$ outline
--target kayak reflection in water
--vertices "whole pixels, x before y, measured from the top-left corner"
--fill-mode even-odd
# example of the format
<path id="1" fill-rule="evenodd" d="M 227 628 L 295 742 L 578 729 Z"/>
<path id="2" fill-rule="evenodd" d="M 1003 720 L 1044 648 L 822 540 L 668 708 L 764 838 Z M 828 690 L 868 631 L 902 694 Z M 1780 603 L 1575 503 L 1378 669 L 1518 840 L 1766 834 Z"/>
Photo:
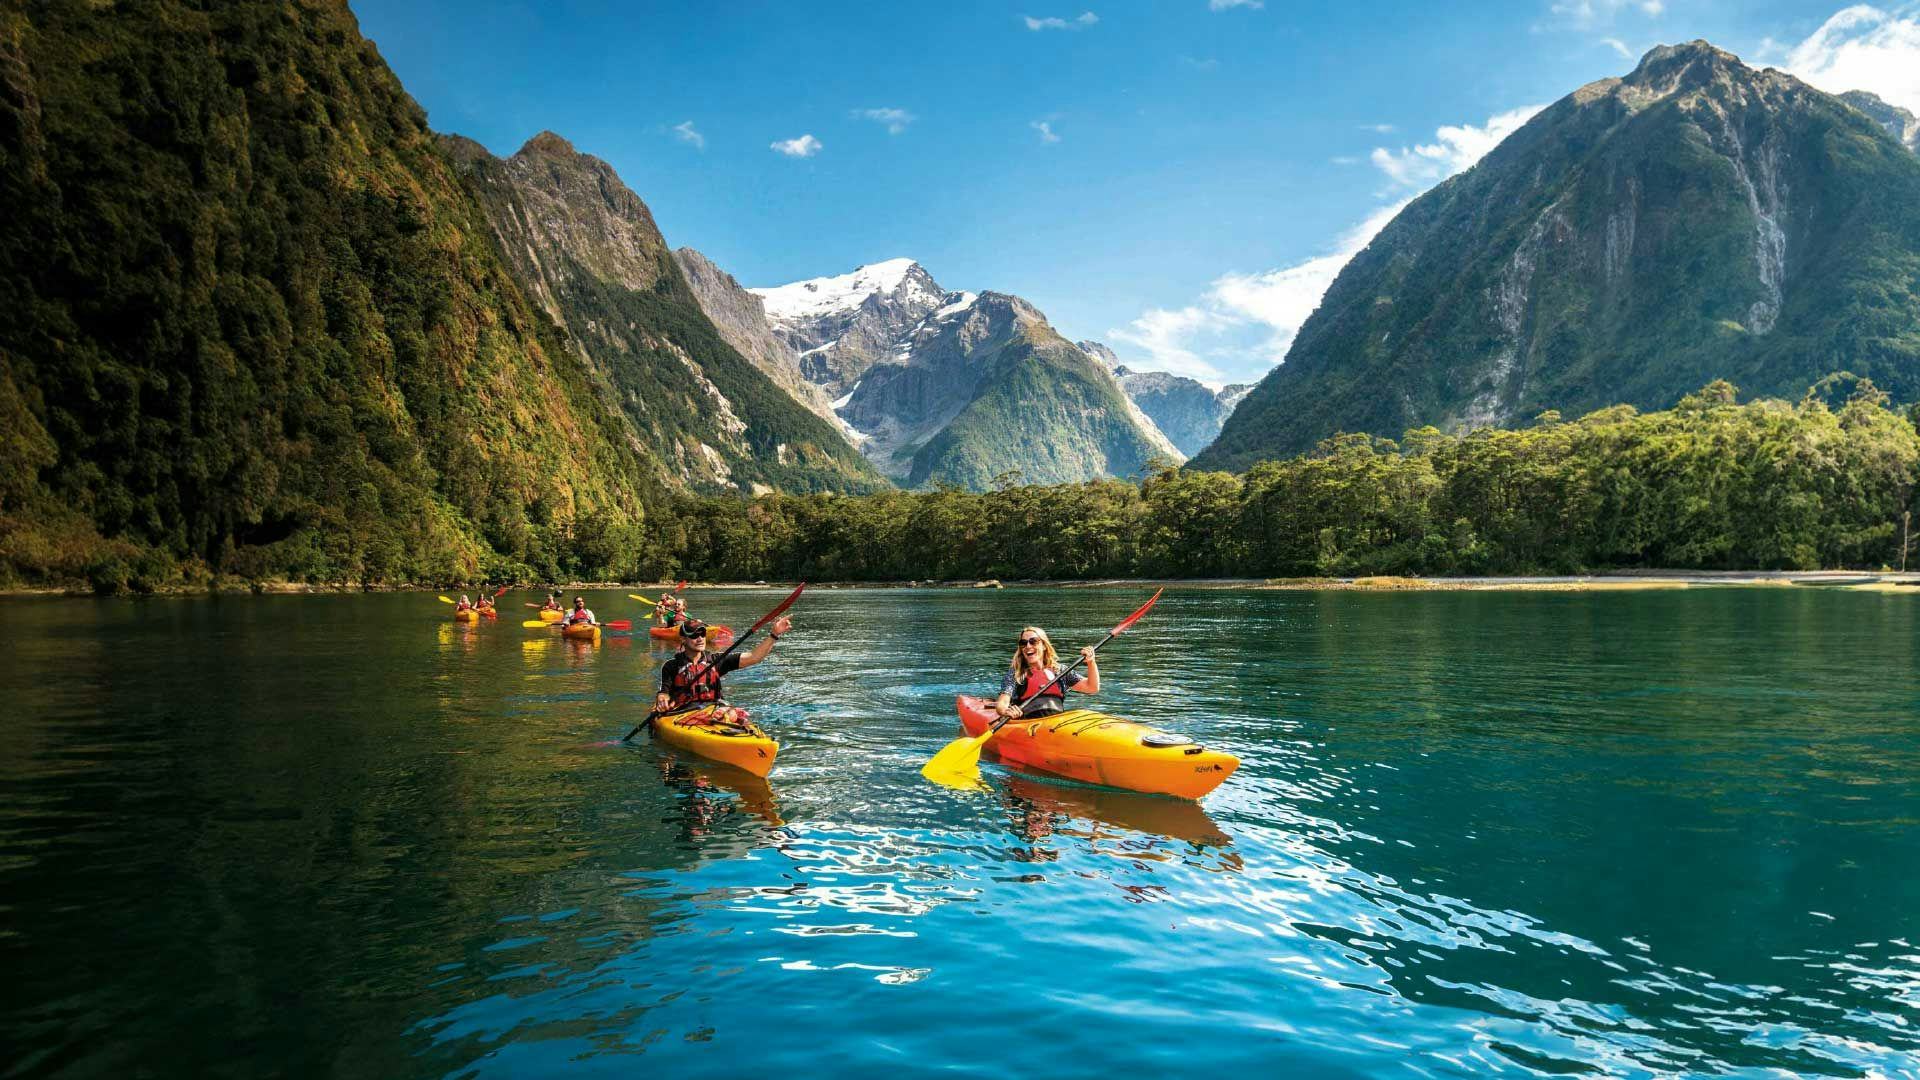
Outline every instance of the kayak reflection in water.
<path id="1" fill-rule="evenodd" d="M 1020 632 L 1008 674 L 1004 677 L 995 708 L 1000 716 L 1013 718 L 1051 715 L 1065 710 L 1065 693 L 1070 690 L 1093 695 L 1101 688 L 1094 646 L 1084 647 L 1081 651 L 1087 673 L 1069 672 L 1048 688 L 1059 673 L 1057 654 L 1045 630 L 1030 625 Z M 1044 687 L 1045 691 L 1038 698 L 1033 696 Z M 1023 709 L 1019 701 L 1029 701 Z"/>
<path id="2" fill-rule="evenodd" d="M 705 660 L 707 626 L 696 620 L 688 620 L 680 626 L 680 650 L 662 666 L 660 687 L 655 700 L 655 713 L 664 714 L 703 704 L 727 705 L 722 694 L 721 677 L 733 671 L 752 666 L 767 658 L 776 641 L 791 630 L 791 620 L 783 616 L 774 621 L 767 636 L 748 653 L 727 652 L 716 661 Z"/>

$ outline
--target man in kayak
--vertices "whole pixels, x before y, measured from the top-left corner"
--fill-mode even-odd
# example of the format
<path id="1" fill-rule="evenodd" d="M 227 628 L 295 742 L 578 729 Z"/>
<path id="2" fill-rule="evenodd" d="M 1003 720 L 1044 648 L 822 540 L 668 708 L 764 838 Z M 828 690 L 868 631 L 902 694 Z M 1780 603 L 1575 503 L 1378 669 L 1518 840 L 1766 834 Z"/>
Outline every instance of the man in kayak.
<path id="1" fill-rule="evenodd" d="M 577 595 L 574 600 L 574 606 L 563 621 L 565 626 L 582 625 L 598 625 L 593 613 L 585 607 L 584 598 Z"/>
<path id="2" fill-rule="evenodd" d="M 1087 673 L 1070 672 L 1023 708 L 1017 703 L 1031 698 L 1059 674 L 1057 654 L 1045 630 L 1030 625 L 1019 634 L 1009 672 L 1005 676 L 994 708 L 1000 716 L 1013 718 L 1051 715 L 1065 710 L 1065 692 L 1071 690 L 1087 694 L 1097 693 L 1100 686 L 1094 646 L 1081 649 Z"/>
<path id="3" fill-rule="evenodd" d="M 679 600 L 670 592 L 663 592 L 656 604 L 655 614 L 660 620 L 662 626 L 670 628 L 674 626 L 684 618 L 684 602 Z"/>
<path id="4" fill-rule="evenodd" d="M 708 628 L 698 620 L 689 620 L 681 626 L 680 650 L 662 666 L 660 687 L 656 695 L 654 712 L 665 713 L 707 703 L 726 704 L 722 692 L 721 677 L 735 670 L 752 666 L 767 658 L 776 641 L 791 630 L 791 621 L 783 616 L 773 621 L 767 637 L 747 653 L 730 652 L 715 662 L 704 658 Z"/>

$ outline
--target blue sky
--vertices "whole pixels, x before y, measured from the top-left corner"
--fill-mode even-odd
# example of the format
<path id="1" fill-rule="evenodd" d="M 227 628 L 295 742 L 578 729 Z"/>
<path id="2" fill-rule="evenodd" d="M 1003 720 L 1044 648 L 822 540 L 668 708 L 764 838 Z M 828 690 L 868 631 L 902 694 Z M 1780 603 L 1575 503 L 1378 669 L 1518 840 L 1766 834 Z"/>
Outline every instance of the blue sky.
<path id="1" fill-rule="evenodd" d="M 1034 301 L 1068 337 L 1106 339 L 1129 361 L 1221 382 L 1256 378 L 1275 362 L 1337 268 L 1403 201 L 1469 163 L 1537 108 L 1596 78 L 1624 74 L 1651 45 L 1703 37 L 1754 62 L 1786 67 L 1827 89 L 1869 88 L 1920 113 L 1920 12 L 1823 3 L 1666 0 L 1522 0 L 1471 5 L 1194 0 L 857 4 L 508 2 L 493 0 L 353 0 L 362 25 L 440 130 L 465 134 L 506 155 L 543 128 L 608 161 L 651 207 L 671 244 L 696 246 L 750 287 L 832 274 L 899 255 L 918 259 L 946 288 L 1013 292 Z"/>

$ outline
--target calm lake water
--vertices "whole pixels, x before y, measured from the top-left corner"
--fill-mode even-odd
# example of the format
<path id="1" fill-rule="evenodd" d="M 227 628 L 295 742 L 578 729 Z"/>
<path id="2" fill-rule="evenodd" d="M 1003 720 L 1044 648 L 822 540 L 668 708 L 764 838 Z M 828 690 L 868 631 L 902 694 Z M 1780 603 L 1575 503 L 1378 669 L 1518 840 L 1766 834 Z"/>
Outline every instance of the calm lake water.
<path id="1" fill-rule="evenodd" d="M 1144 599 L 1144 590 L 809 591 L 773 661 L 727 682 L 784 747 L 766 785 L 647 745 L 609 745 L 644 713 L 662 651 L 625 636 L 588 649 L 515 624 L 457 628 L 430 595 L 0 602 L 0 1076 L 329 1076 L 1160 1075 L 1249 1068 L 1258 1076 L 1920 1074 L 1920 598 L 1795 587 L 1612 594 L 1170 592 L 1138 628 L 1103 651 L 1104 707 L 1241 755 L 1244 768 L 1202 805 L 1078 788 L 987 769 L 988 792 L 958 793 L 924 783 L 917 767 L 956 733 L 951 697 L 996 683 L 1019 626 L 1037 620 L 1063 645 L 1089 642 Z M 744 629 L 780 591 L 696 591 L 695 612 Z M 635 612 L 621 592 L 588 595 L 603 619 Z"/>

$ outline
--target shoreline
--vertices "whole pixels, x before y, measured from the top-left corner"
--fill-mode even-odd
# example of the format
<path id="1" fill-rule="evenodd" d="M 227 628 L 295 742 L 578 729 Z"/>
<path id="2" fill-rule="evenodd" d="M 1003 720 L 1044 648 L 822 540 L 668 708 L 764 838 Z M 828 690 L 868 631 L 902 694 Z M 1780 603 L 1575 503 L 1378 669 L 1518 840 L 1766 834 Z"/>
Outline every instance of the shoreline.
<path id="1" fill-rule="evenodd" d="M 1405 592 L 1452 591 L 1602 592 L 1743 587 L 1827 587 L 1920 593 L 1920 573 L 1840 570 L 1804 571 L 1667 571 L 1646 570 L 1577 575 L 1442 577 L 1365 576 L 1344 578 L 1140 578 L 1136 579 L 841 582 L 809 582 L 810 587 L 824 590 L 921 588 L 947 590 L 1057 588 L 1165 588 L 1187 590 Z M 140 599 L 241 595 L 344 595 L 360 593 L 438 593 L 473 590 L 474 586 L 315 584 L 279 581 L 161 590 L 147 594 L 119 594 L 120 598 Z M 510 587 L 508 592 L 645 590 L 672 587 L 668 583 L 572 582 L 563 584 L 544 583 Z M 95 597 L 100 595 L 85 587 L 0 587 L 0 597 Z M 791 589 L 797 582 L 755 582 L 692 583 L 687 589 Z"/>

